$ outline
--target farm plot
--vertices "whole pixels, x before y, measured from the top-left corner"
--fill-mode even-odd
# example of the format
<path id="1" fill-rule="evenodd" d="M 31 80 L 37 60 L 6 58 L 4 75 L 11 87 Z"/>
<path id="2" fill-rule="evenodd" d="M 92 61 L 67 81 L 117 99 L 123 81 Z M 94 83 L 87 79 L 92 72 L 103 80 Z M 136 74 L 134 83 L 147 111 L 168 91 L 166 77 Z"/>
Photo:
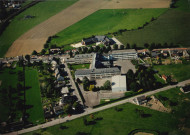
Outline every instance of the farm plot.
<path id="1" fill-rule="evenodd" d="M 100 9 L 110 8 L 111 9 L 116 8 L 114 9 L 125 8 L 165 8 L 169 7 L 170 0 L 141 0 L 143 1 L 139 2 L 136 0 L 132 1 L 128 0 L 113 1 L 107 0 L 98 0 L 94 1 L 84 0 L 80 0 L 73 5 L 54 16 L 42 23 L 33 28 L 24 34 L 13 43 L 6 54 L 6 56 L 16 56 L 25 54 L 29 54 L 34 50 L 40 51 L 45 43 L 48 37 L 53 35 L 61 31 L 91 14 Z M 10 44 L 9 44 L 7 48 L 7 45 L 2 46 L 3 51 L 2 51 L 1 55 L 3 56 Z"/>

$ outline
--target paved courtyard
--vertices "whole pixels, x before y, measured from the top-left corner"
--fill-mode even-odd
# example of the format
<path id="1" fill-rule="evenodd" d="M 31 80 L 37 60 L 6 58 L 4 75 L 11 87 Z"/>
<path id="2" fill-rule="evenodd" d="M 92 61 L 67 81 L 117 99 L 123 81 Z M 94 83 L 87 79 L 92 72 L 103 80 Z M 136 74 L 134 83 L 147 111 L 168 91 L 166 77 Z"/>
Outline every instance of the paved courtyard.
<path id="1" fill-rule="evenodd" d="M 116 60 L 118 61 L 114 61 L 114 66 L 118 66 L 121 67 L 121 74 L 126 74 L 130 68 L 131 69 L 132 69 L 134 73 L 136 71 L 135 67 L 131 62 L 130 60 Z"/>

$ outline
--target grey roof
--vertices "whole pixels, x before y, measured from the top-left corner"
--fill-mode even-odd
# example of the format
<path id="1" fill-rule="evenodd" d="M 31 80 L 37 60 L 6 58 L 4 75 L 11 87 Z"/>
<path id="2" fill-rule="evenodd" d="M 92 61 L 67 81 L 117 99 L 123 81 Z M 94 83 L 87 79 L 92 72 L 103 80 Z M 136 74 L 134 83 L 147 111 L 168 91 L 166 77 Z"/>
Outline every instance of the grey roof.
<path id="1" fill-rule="evenodd" d="M 75 72 L 75 75 L 81 75 L 96 74 L 111 73 L 120 72 L 119 68 L 118 67 L 115 67 L 111 68 L 107 68 L 93 69 L 78 70 Z"/>
<path id="2" fill-rule="evenodd" d="M 134 49 L 128 49 L 124 50 L 116 50 L 111 52 L 112 54 L 125 53 L 136 53 L 138 52 Z"/>
<path id="3" fill-rule="evenodd" d="M 88 54 L 81 54 L 75 55 L 74 59 L 75 57 L 75 59 L 78 58 L 92 58 L 94 54 L 95 53 L 92 53 Z"/>

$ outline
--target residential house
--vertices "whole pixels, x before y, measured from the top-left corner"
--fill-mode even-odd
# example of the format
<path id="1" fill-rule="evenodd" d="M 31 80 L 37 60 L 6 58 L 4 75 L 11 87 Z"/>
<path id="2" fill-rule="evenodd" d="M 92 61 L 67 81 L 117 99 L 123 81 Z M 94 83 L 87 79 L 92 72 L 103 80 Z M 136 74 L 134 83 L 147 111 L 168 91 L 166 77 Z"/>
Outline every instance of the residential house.
<path id="1" fill-rule="evenodd" d="M 162 78 L 165 82 L 167 80 L 167 76 L 166 75 L 162 75 Z"/>
<path id="2" fill-rule="evenodd" d="M 59 115 L 63 113 L 64 112 L 62 106 L 55 106 L 54 108 L 53 106 L 54 113 L 57 115 Z"/>
<path id="3" fill-rule="evenodd" d="M 147 101 L 147 100 L 145 96 L 144 95 L 133 99 L 133 102 L 138 105 L 142 105 L 148 102 Z"/>
<path id="4" fill-rule="evenodd" d="M 180 88 L 180 90 L 184 93 L 189 93 L 190 91 L 190 84 L 188 85 L 187 85 L 183 87 Z"/>

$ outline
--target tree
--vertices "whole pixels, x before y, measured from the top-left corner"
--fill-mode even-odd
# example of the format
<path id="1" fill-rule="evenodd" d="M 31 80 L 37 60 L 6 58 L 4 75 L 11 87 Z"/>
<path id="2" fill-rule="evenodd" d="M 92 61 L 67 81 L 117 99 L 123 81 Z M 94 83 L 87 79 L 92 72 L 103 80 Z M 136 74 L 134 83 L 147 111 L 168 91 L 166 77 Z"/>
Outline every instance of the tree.
<path id="1" fill-rule="evenodd" d="M 100 50 L 100 46 L 96 46 L 94 51 L 97 52 Z"/>
<path id="2" fill-rule="evenodd" d="M 133 70 L 129 69 L 126 76 L 128 78 L 126 79 L 133 80 L 135 79 L 135 76 Z"/>
<path id="3" fill-rule="evenodd" d="M 93 47 L 91 46 L 89 50 L 87 51 L 90 53 L 94 51 Z"/>
<path id="4" fill-rule="evenodd" d="M 25 57 L 30 64 L 30 55 L 26 55 Z"/>
<path id="5" fill-rule="evenodd" d="M 110 90 L 111 88 L 111 83 L 108 79 L 104 84 L 105 85 L 103 85 L 105 90 Z"/>
<path id="6" fill-rule="evenodd" d="M 44 46 L 44 48 L 47 48 L 45 49 L 49 48 L 49 44 L 47 43 L 45 43 Z"/>
<path id="7" fill-rule="evenodd" d="M 149 46 L 149 50 L 152 51 L 155 47 L 155 43 L 153 43 Z"/>
<path id="8" fill-rule="evenodd" d="M 83 84 L 84 90 L 88 90 L 88 86 L 89 88 L 90 83 L 89 79 L 85 76 L 83 79 L 83 82 L 82 80 Z"/>
<path id="9" fill-rule="evenodd" d="M 32 55 L 37 55 L 37 51 L 35 49 L 32 53 Z"/>
<path id="10" fill-rule="evenodd" d="M 69 56 L 72 57 L 73 55 L 73 53 L 70 49 L 69 54 Z"/>
<path id="11" fill-rule="evenodd" d="M 148 42 L 147 44 L 146 42 L 144 45 L 145 48 L 148 48 L 149 46 Z"/>
<path id="12" fill-rule="evenodd" d="M 120 49 L 123 50 L 124 49 L 124 45 L 120 45 Z"/>
<path id="13" fill-rule="evenodd" d="M 130 85 L 130 90 L 131 90 L 135 92 L 137 92 L 139 89 L 139 84 L 136 82 L 132 82 Z"/>
<path id="14" fill-rule="evenodd" d="M 108 53 L 110 50 L 111 52 L 111 46 L 110 45 L 106 48 Z"/>
<path id="15" fill-rule="evenodd" d="M 127 42 L 126 49 L 130 49 L 130 44 L 128 43 Z"/>
<path id="16" fill-rule="evenodd" d="M 132 46 L 133 49 L 136 49 L 137 47 L 136 43 L 135 45 L 134 43 Z"/>
<path id="17" fill-rule="evenodd" d="M 114 50 L 117 50 L 118 49 L 118 45 L 116 44 L 113 45 Z"/>
<path id="18" fill-rule="evenodd" d="M 66 104 L 63 109 L 64 109 L 64 112 L 68 113 L 66 114 L 71 114 L 72 108 L 70 104 Z"/>
<path id="19" fill-rule="evenodd" d="M 166 81 L 169 85 L 170 84 L 172 83 L 172 79 L 170 75 L 168 76 L 167 77 Z"/>

